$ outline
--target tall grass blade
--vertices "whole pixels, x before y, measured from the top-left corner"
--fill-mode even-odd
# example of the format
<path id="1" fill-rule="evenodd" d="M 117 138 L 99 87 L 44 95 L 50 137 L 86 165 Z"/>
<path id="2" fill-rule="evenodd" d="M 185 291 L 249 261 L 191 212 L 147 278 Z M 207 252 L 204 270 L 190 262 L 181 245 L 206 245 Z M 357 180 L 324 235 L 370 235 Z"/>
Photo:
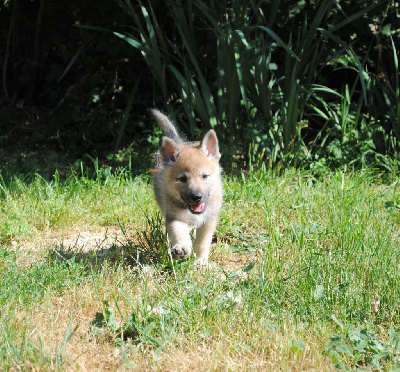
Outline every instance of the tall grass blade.
<path id="1" fill-rule="evenodd" d="M 394 69 L 395 75 L 395 105 L 397 118 L 399 119 L 397 122 L 398 123 L 400 122 L 400 85 L 399 81 L 400 77 L 399 64 L 397 50 L 392 35 L 390 35 L 391 42 L 393 51 Z M 400 132 L 400 127 L 399 130 Z"/>
<path id="2" fill-rule="evenodd" d="M 361 62 L 351 46 L 348 45 L 344 42 L 338 37 L 333 34 L 330 30 L 319 28 L 319 32 L 326 37 L 332 40 L 339 45 L 340 45 L 347 51 L 354 63 L 358 71 L 358 77 L 359 77 L 362 88 L 363 96 L 366 103 L 367 101 L 367 94 L 366 83 L 364 75 L 364 69 Z"/>
<path id="3" fill-rule="evenodd" d="M 277 45 L 281 47 L 290 55 L 295 59 L 298 61 L 300 61 L 300 59 L 292 49 L 273 31 L 269 28 L 264 26 L 259 26 L 260 29 L 264 30 L 268 34 L 276 41 Z"/>
<path id="4" fill-rule="evenodd" d="M 346 18 L 346 19 L 337 24 L 329 29 L 330 32 L 334 32 L 353 22 L 359 18 L 370 12 L 372 10 L 378 6 L 383 2 L 378 1 L 378 2 L 373 3 L 366 7 L 349 16 L 346 15 L 341 7 L 339 2 L 335 2 L 335 4 Z"/>
<path id="5" fill-rule="evenodd" d="M 117 150 L 121 142 L 123 136 L 125 132 L 126 125 L 130 117 L 130 113 L 133 106 L 134 100 L 136 96 L 136 92 L 140 82 L 140 77 L 136 82 L 132 89 L 131 93 L 129 97 L 127 105 L 125 109 L 121 124 L 114 148 L 114 153 L 117 153 Z"/>
<path id="6" fill-rule="evenodd" d="M 61 364 L 64 360 L 66 348 L 68 343 L 74 335 L 79 326 L 79 324 L 77 324 L 72 330 L 73 323 L 73 319 L 71 319 L 69 323 L 65 332 L 63 340 L 57 352 L 56 357 L 57 364 Z"/>
<path id="7" fill-rule="evenodd" d="M 125 41 L 133 47 L 142 51 L 144 50 L 143 45 L 143 43 L 139 41 L 139 40 L 132 36 L 125 35 L 117 32 L 113 32 L 114 35 L 120 38 Z"/>
<path id="8" fill-rule="evenodd" d="M 96 34 L 93 34 L 78 48 L 74 55 L 65 69 L 61 76 L 57 81 L 59 84 L 61 81 L 70 70 L 78 59 L 84 52 L 87 47 L 95 40 Z M 91 28 L 94 29 L 98 29 L 96 28 Z"/>
<path id="9" fill-rule="evenodd" d="M 244 56 L 244 54 L 240 49 L 236 42 L 234 45 L 234 53 L 238 78 L 239 85 L 242 96 L 244 103 L 245 108 L 247 113 L 247 116 L 250 120 L 250 102 L 247 98 L 246 89 L 242 72 L 246 70 L 242 67 L 244 67 L 242 64 L 242 59 Z"/>

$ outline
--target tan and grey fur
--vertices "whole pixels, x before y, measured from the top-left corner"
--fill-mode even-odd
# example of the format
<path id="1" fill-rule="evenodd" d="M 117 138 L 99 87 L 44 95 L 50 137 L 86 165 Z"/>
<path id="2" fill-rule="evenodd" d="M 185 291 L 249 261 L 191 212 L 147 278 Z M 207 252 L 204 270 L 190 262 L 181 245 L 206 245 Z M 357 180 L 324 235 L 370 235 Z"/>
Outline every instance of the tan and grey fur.
<path id="1" fill-rule="evenodd" d="M 214 130 L 209 130 L 200 142 L 187 142 L 179 135 L 176 129 L 167 116 L 155 109 L 150 109 L 150 113 L 165 133 L 159 150 L 157 154 L 156 167 L 153 179 L 154 191 L 157 202 L 165 218 L 167 234 L 171 244 L 171 254 L 174 259 L 188 257 L 194 249 L 197 259 L 203 264 L 207 263 L 213 234 L 217 224 L 222 201 L 222 192 L 221 169 L 219 165 L 220 154 L 217 136 Z M 195 229 L 193 246 L 190 234 L 191 229 Z"/>

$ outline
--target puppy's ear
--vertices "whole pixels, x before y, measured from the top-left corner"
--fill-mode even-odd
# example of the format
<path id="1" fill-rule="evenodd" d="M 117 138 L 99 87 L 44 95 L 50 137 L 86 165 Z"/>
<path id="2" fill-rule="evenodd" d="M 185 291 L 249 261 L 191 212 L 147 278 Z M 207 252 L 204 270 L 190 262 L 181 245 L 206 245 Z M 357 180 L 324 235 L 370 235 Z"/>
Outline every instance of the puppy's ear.
<path id="1" fill-rule="evenodd" d="M 213 159 L 219 161 L 221 155 L 219 151 L 218 139 L 216 134 L 214 130 L 211 129 L 206 133 L 201 142 L 201 148 L 208 157 Z"/>
<path id="2" fill-rule="evenodd" d="M 163 136 L 160 151 L 163 161 L 166 165 L 170 165 L 176 162 L 177 159 L 179 155 L 179 150 L 178 146 L 175 141 L 168 137 Z"/>

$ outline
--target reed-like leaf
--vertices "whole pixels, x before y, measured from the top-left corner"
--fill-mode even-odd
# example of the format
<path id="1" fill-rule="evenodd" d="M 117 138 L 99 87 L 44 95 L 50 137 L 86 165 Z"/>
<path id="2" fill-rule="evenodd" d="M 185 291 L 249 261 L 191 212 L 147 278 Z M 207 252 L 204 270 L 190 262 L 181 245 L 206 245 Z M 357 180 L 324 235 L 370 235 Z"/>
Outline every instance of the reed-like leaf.
<path id="1" fill-rule="evenodd" d="M 397 123 L 399 123 L 400 119 L 400 82 L 399 83 L 400 76 L 399 65 L 397 48 L 396 48 L 392 35 L 390 35 L 391 42 L 393 53 L 394 70 L 395 74 L 394 73 L 395 85 L 395 99 L 396 115 L 398 119 Z"/>
<path id="2" fill-rule="evenodd" d="M 273 31 L 267 27 L 263 26 L 259 26 L 259 27 L 272 37 L 276 42 L 277 46 L 279 46 L 281 47 L 296 60 L 300 61 L 300 59 L 295 53 L 290 46 L 289 46 Z"/>
<path id="3" fill-rule="evenodd" d="M 126 125 L 130 117 L 130 113 L 132 109 L 137 90 L 140 82 L 140 79 L 138 79 L 133 87 L 130 95 L 128 101 L 127 105 L 125 109 L 121 124 L 115 144 L 114 152 L 116 154 L 122 139 L 125 132 Z"/>
<path id="4" fill-rule="evenodd" d="M 220 135 L 233 155 L 232 144 L 234 140 L 243 148 L 234 150 L 248 155 L 249 146 L 263 157 L 268 155 L 268 163 L 275 163 L 280 159 L 289 162 L 302 152 L 295 153 L 304 145 L 302 128 L 307 127 L 308 120 L 317 120 L 323 130 L 333 130 L 330 126 L 335 124 L 342 128 L 341 138 L 359 127 L 363 119 L 362 104 L 370 101 L 371 89 L 378 89 L 379 82 L 371 84 L 364 68 L 366 57 L 360 58 L 358 49 L 343 37 L 343 29 L 353 22 L 360 19 L 378 7 L 378 2 L 357 9 L 351 14 L 347 14 L 336 0 L 321 0 L 316 7 L 298 3 L 294 8 L 279 0 L 266 3 L 261 0 L 240 0 L 233 2 L 206 2 L 198 0 L 172 1 L 164 15 L 170 18 L 171 30 L 163 33 L 160 27 L 160 15 L 153 11 L 155 4 L 117 0 L 120 5 L 131 16 L 135 32 L 118 32 L 114 34 L 141 51 L 163 93 L 163 97 L 170 102 L 169 111 L 181 104 L 187 116 L 188 133 L 194 136 L 200 119 L 204 126 L 222 130 Z M 329 86 L 325 86 L 321 77 L 328 65 L 335 67 L 339 65 L 357 72 L 357 80 L 342 93 Z M 395 88 L 386 85 L 384 96 L 374 100 L 380 105 L 386 105 L 390 117 L 400 116 L 398 75 L 396 75 Z M 392 40 L 395 68 L 398 72 L 397 50 Z M 282 22 L 286 25 L 285 32 L 277 32 L 277 25 L 282 28 Z M 288 18 L 283 22 L 283 11 L 288 11 Z M 322 134 L 316 137 L 328 140 L 329 136 Z M 356 95 L 357 86 L 361 86 L 361 95 Z M 397 103 L 389 108 L 385 101 Z M 339 15 L 340 21 L 335 23 L 335 15 Z M 202 32 L 200 37 L 199 24 Z"/>

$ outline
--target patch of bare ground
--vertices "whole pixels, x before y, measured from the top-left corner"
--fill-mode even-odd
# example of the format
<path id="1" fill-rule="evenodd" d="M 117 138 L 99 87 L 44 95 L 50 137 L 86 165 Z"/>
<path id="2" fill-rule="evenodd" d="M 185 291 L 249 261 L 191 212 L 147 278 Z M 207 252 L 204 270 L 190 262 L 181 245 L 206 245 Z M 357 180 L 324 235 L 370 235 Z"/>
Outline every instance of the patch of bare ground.
<path id="1" fill-rule="evenodd" d="M 212 257 L 212 259 L 218 266 L 222 268 L 226 271 L 233 271 L 241 269 L 247 266 L 249 263 L 258 261 L 258 256 L 257 252 L 251 253 L 246 253 L 232 252 L 228 254 L 225 254 L 224 257 L 220 256 Z"/>
<path id="2" fill-rule="evenodd" d="M 65 231 L 53 231 L 44 232 L 39 235 L 20 240 L 11 240 L 11 249 L 22 251 L 27 254 L 19 256 L 19 260 L 26 267 L 30 266 L 32 263 L 42 261 L 49 252 L 53 251 L 61 257 L 63 253 L 86 255 L 88 257 L 95 254 L 99 259 L 107 256 L 111 249 L 117 249 L 126 245 L 132 238 L 132 231 L 123 231 L 117 226 L 103 226 L 95 229 L 97 230 L 72 228 Z"/>
<path id="3" fill-rule="evenodd" d="M 123 232 L 119 226 L 111 225 L 96 228 L 94 231 L 89 228 L 80 229 L 78 228 L 72 228 L 65 231 L 53 231 L 44 232 L 39 236 L 27 238 L 19 241 L 11 240 L 11 247 L 29 253 L 29 255 L 23 255 L 20 259 L 26 267 L 43 259 L 50 249 L 54 251 L 61 256 L 65 252 L 72 254 L 76 254 L 85 255 L 89 258 L 94 255 L 99 259 L 106 258 L 111 250 L 115 251 L 127 246 L 138 243 L 136 234 L 131 230 L 124 230 Z M 226 271 L 238 270 L 244 267 L 249 263 L 258 259 L 257 252 L 253 253 L 227 252 L 218 252 L 217 244 L 213 243 L 211 250 L 211 260 Z"/>
<path id="4" fill-rule="evenodd" d="M 75 251 L 83 252 L 98 251 L 98 254 L 112 246 L 117 246 L 125 244 L 127 240 L 127 236 L 122 232 L 120 228 L 113 226 L 107 226 L 109 227 L 104 227 L 95 231 L 76 231 L 60 238 L 53 238 L 50 242 L 52 245 L 64 247 L 66 249 L 71 249 Z"/>

